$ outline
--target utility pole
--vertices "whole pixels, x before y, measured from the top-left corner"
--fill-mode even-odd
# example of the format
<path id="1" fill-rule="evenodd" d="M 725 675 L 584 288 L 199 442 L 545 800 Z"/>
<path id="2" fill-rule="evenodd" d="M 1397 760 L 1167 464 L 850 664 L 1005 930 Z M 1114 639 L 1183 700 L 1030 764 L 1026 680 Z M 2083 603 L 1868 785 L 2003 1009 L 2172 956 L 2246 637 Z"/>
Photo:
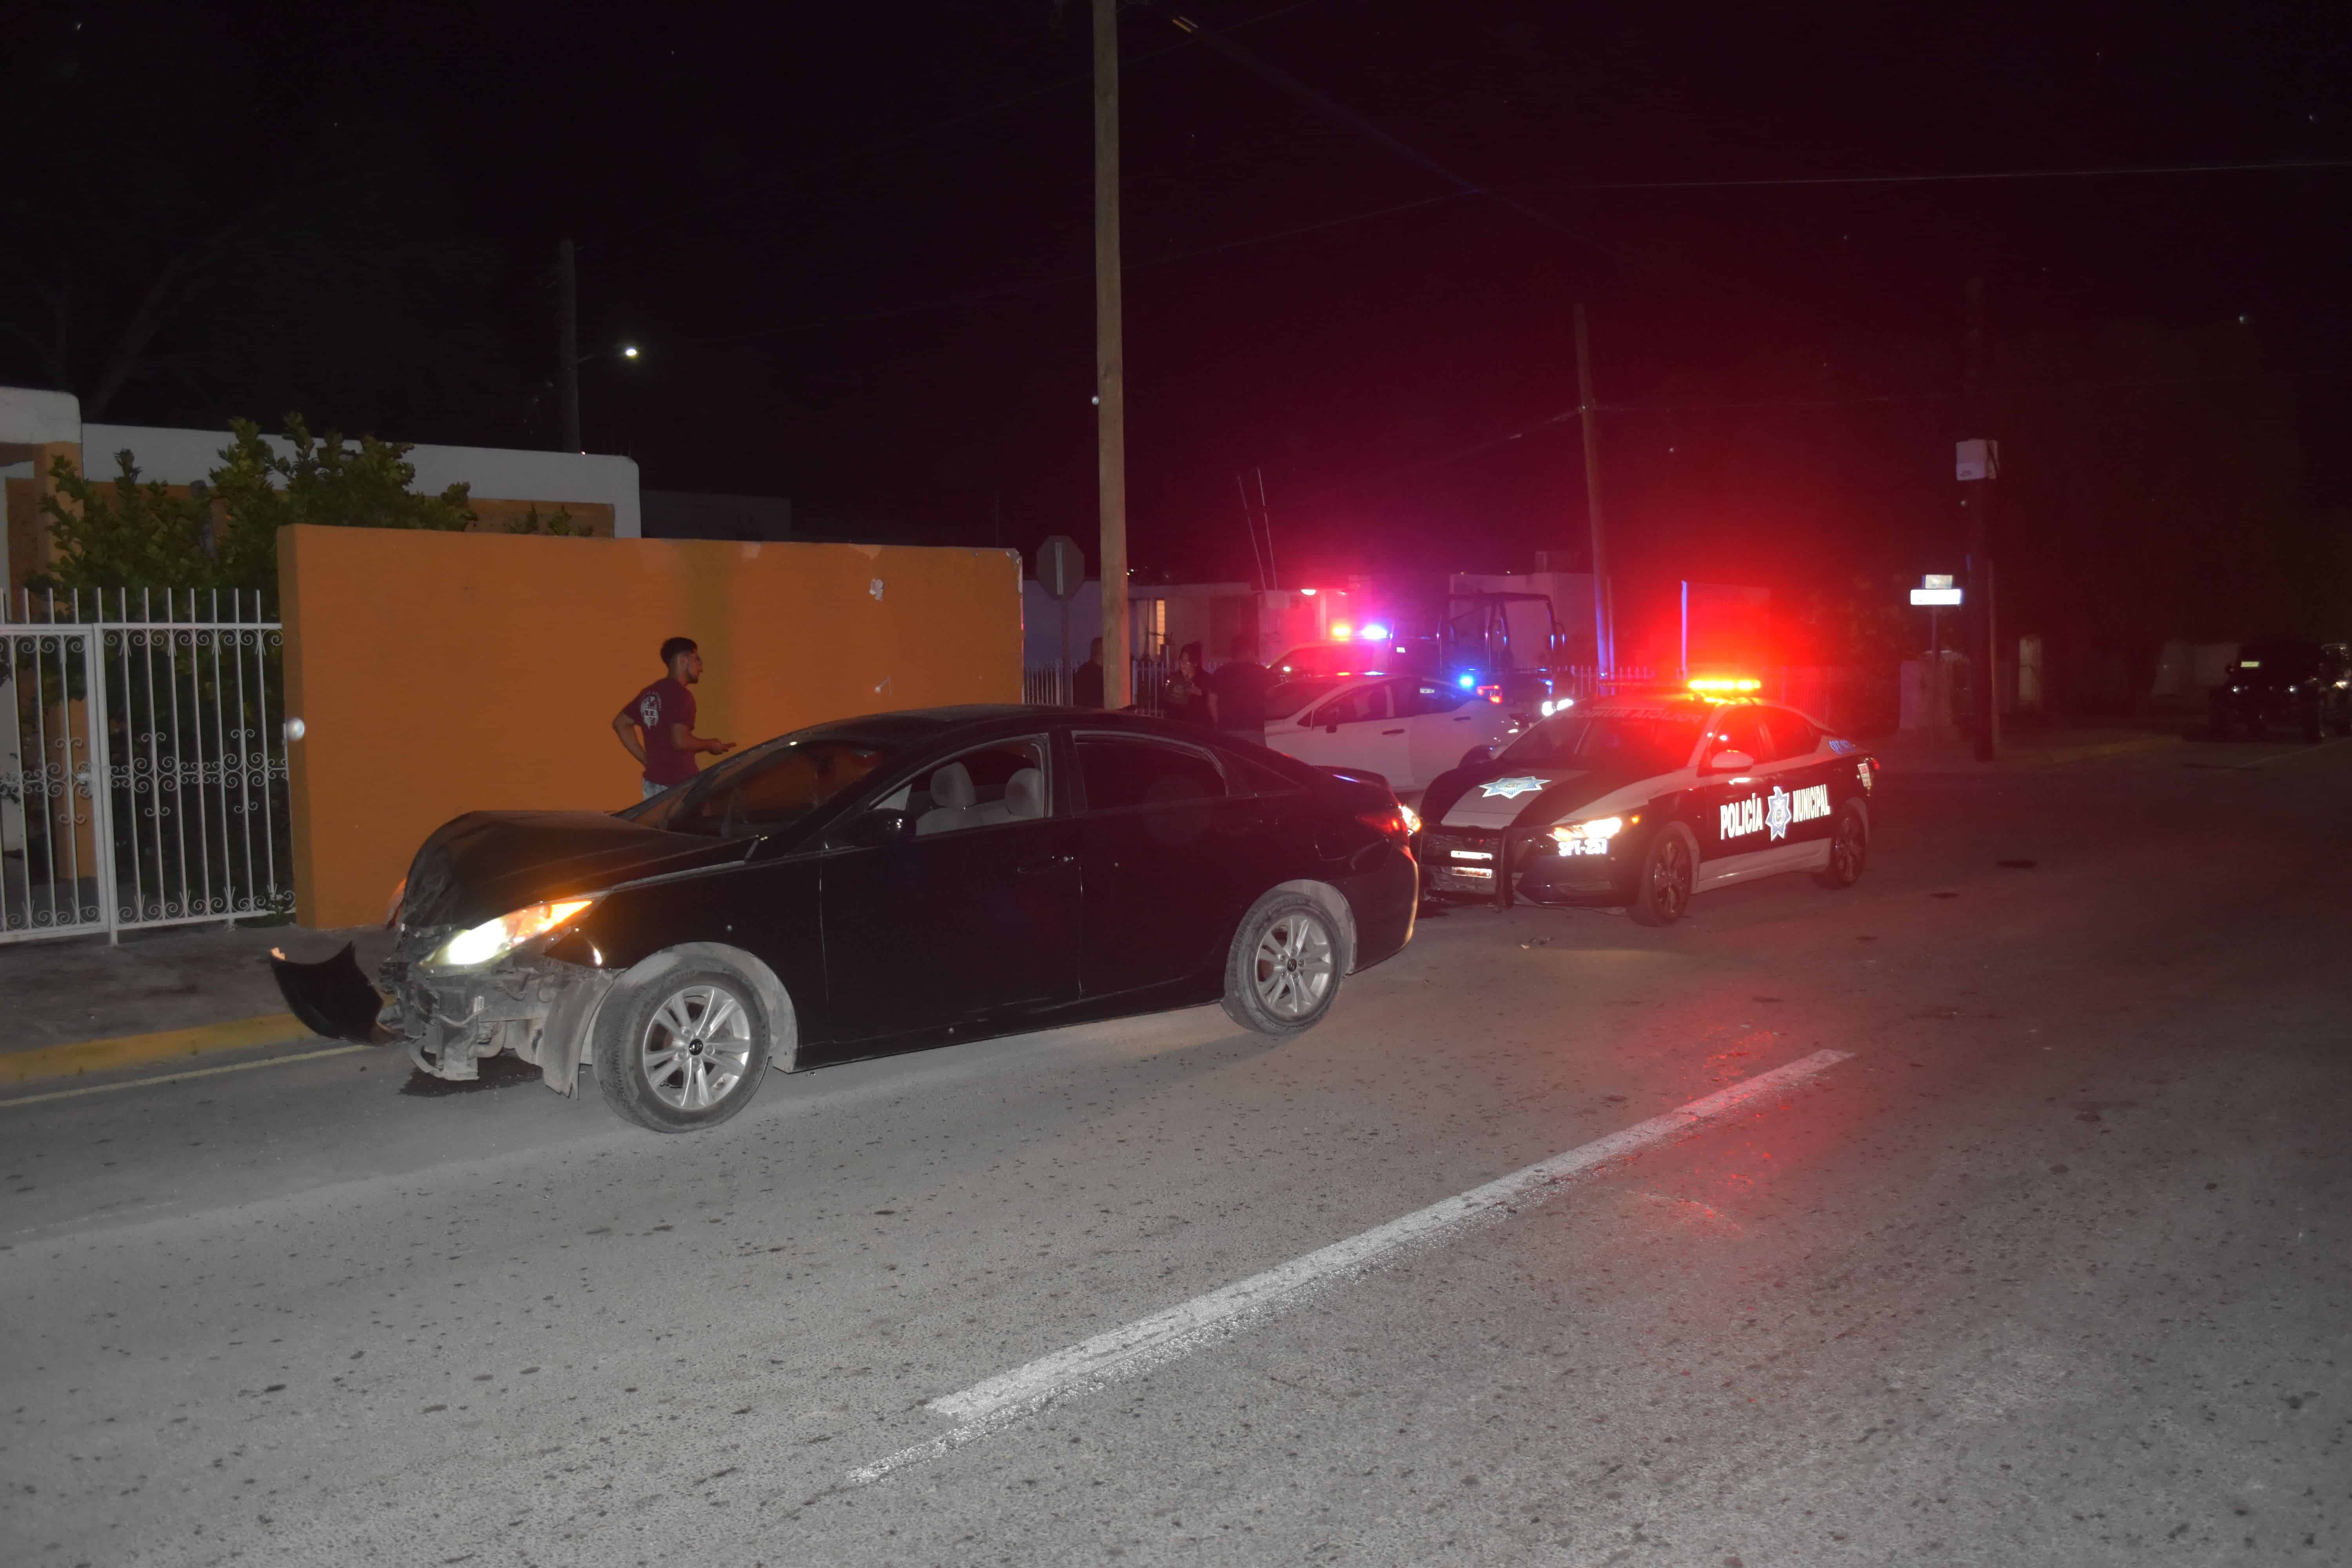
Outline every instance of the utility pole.
<path id="1" fill-rule="evenodd" d="M 1980 761 L 1991 762 L 1998 754 L 1998 657 L 1993 566 L 1990 552 L 1990 502 L 1997 473 L 1997 444 L 1984 428 L 1988 413 L 1982 386 L 1986 354 L 1983 279 L 1970 278 L 1966 286 L 1967 313 L 1964 404 L 1970 442 L 1982 442 L 1982 458 L 1974 477 L 1960 479 L 1969 520 L 1964 621 L 1967 656 L 1971 668 L 1971 702 L 1974 752 Z"/>
<path id="2" fill-rule="evenodd" d="M 1099 548 L 1098 565 L 1106 707 L 1114 710 L 1131 703 L 1124 468 L 1122 300 L 1120 250 L 1117 0 L 1093 0 L 1095 200 Z"/>
<path id="3" fill-rule="evenodd" d="M 1598 463 L 1597 412 L 1592 393 L 1585 307 L 1580 301 L 1573 307 L 1577 369 L 1594 591 L 1594 616 L 1597 667 L 1603 679 L 1614 674 L 1613 624 L 1604 536 Z"/>
<path id="4" fill-rule="evenodd" d="M 577 319 L 577 296 L 574 242 L 567 237 L 559 241 L 558 275 L 559 313 L 559 393 L 564 451 L 576 453 L 583 450 L 578 375 L 579 363 Z"/>

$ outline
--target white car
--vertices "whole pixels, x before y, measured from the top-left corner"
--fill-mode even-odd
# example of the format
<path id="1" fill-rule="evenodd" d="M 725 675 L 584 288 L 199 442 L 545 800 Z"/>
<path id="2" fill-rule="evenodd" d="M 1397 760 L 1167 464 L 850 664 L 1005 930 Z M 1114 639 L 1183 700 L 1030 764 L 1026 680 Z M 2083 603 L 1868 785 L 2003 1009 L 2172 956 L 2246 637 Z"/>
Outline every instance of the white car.
<path id="1" fill-rule="evenodd" d="M 1380 773 L 1399 792 L 1421 789 L 1442 773 L 1462 765 L 1474 747 L 1499 748 L 1512 736 L 1512 720 L 1495 696 L 1437 679 L 1410 676 L 1318 676 L 1279 682 L 1268 690 L 1265 743 L 1273 750 L 1316 766 L 1354 768 Z"/>

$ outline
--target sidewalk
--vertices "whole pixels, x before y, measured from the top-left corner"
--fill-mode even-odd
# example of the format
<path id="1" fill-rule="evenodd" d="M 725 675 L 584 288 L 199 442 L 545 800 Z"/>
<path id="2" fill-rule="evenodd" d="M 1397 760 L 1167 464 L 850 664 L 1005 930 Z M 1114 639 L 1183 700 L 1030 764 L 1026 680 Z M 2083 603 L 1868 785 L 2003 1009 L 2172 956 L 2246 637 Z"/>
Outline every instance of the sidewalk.
<path id="1" fill-rule="evenodd" d="M 0 999 L 5 999 L 5 1021 L 0 1021 L 0 1089 L 104 1071 L 152 1070 L 158 1061 L 184 1066 L 187 1058 L 316 1040 L 287 1011 L 268 965 L 270 949 L 280 946 L 296 960 L 321 960 L 353 941 L 362 968 L 372 973 L 391 942 L 390 933 L 373 928 L 323 932 L 288 926 L 228 928 L 210 925 L 123 934 L 119 947 L 98 936 L 0 945 Z"/>
<path id="2" fill-rule="evenodd" d="M 1967 736 L 1937 738 L 1916 732 L 1900 733 L 1864 743 L 1893 774 L 1954 773 L 2024 770 L 2141 752 L 2163 751 L 2182 746 L 2188 738 L 2181 727 L 2164 729 L 2113 727 L 2040 730 L 2002 734 L 1997 759 L 1990 763 L 1979 761 Z"/>

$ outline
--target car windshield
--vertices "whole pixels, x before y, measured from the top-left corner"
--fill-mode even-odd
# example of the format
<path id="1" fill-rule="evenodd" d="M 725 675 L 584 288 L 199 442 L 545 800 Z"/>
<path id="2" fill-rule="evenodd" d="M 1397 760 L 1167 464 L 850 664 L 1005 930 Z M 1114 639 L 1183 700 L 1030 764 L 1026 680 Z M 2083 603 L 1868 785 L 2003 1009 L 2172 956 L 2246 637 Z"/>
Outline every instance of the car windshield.
<path id="1" fill-rule="evenodd" d="M 798 822 L 903 751 L 905 746 L 872 738 L 830 732 L 804 733 L 775 741 L 707 770 L 697 779 L 618 815 L 650 827 L 715 837 L 744 837 L 776 831 Z"/>
<path id="2" fill-rule="evenodd" d="M 1702 733 L 1703 716 L 1695 712 L 1689 715 L 1563 715 L 1538 723 L 1502 752 L 1499 761 L 1516 766 L 1604 768 L 1654 774 L 1687 767 Z"/>
<path id="3" fill-rule="evenodd" d="M 1288 717 L 1346 684 L 1347 678 L 1321 677 L 1309 679 L 1284 680 L 1271 687 L 1265 697 L 1265 715 L 1268 720 Z"/>

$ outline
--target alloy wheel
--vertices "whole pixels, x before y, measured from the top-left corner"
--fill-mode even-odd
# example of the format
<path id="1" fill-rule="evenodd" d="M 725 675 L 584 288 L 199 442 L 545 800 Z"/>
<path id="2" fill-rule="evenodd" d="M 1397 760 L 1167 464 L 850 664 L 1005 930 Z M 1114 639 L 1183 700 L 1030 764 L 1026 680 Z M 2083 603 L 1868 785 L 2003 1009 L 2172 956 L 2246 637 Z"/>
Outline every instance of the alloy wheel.
<path id="1" fill-rule="evenodd" d="M 1288 912 L 1274 922 L 1261 938 L 1254 958 L 1254 980 L 1260 1000 L 1269 1012 L 1284 1020 L 1296 1020 L 1313 1013 L 1331 988 L 1336 972 L 1334 943 L 1320 920 L 1302 912 Z"/>
<path id="2" fill-rule="evenodd" d="M 1848 816 L 1839 825 L 1832 847 L 1832 868 L 1839 881 L 1850 883 L 1860 876 L 1863 846 L 1861 824 L 1858 818 Z"/>
<path id="3" fill-rule="evenodd" d="M 1692 870 L 1688 850 L 1679 837 L 1669 837 L 1664 840 L 1652 866 L 1651 892 L 1654 910 L 1668 921 L 1678 919 L 1686 908 L 1691 896 Z"/>
<path id="4" fill-rule="evenodd" d="M 647 1022 L 639 1044 L 640 1062 L 654 1096 L 673 1110 L 704 1110 L 727 1099 L 743 1080 L 752 1051 L 751 1016 L 742 999 L 722 985 L 698 982 L 680 988 L 656 1008 Z"/>

